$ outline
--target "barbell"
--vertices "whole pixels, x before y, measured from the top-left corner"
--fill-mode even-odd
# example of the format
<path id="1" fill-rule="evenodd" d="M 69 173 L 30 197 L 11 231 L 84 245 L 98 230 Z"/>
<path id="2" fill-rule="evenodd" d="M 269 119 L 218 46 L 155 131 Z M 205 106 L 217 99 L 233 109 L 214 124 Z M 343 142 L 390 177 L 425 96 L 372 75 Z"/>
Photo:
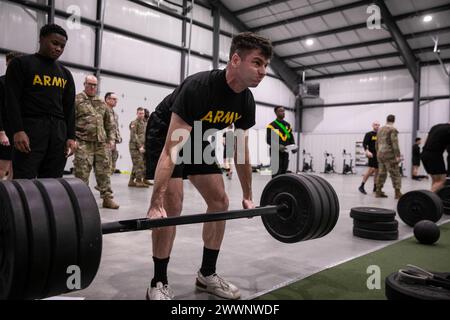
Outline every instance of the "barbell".
<path id="1" fill-rule="evenodd" d="M 214 213 L 197 214 L 159 219 L 138 219 L 101 223 L 100 215 L 96 201 L 88 186 L 78 179 L 51 179 L 0 181 L 0 299 L 41 299 L 87 288 L 91 284 L 99 269 L 102 251 L 102 234 L 136 231 L 162 227 L 261 216 L 263 223 L 269 234 L 281 242 L 290 243 L 323 237 L 333 229 L 339 217 L 339 203 L 337 195 L 331 185 L 321 177 L 307 174 L 288 174 L 275 177 L 265 186 L 260 199 L 260 207 L 255 208 Z M 80 287 L 75 290 L 67 285 L 68 276 L 68 267 L 77 266 L 80 271 Z"/>

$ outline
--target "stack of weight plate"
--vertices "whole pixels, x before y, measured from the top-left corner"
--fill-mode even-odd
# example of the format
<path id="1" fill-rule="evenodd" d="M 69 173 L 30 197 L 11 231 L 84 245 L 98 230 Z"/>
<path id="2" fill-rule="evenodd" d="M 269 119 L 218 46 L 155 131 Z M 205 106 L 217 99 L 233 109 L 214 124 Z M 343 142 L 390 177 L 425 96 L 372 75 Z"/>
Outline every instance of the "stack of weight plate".
<path id="1" fill-rule="evenodd" d="M 395 220 L 396 213 L 395 211 L 381 208 L 367 207 L 357 207 L 351 209 L 350 215 L 354 220 L 353 235 L 361 238 L 377 240 L 394 240 L 398 239 L 398 221 Z"/>

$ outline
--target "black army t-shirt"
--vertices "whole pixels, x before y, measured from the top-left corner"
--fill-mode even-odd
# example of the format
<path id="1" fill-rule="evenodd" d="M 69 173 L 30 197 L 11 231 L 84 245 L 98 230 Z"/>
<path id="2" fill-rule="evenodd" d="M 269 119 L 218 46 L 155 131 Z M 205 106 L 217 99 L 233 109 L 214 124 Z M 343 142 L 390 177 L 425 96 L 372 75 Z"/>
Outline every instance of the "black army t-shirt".
<path id="1" fill-rule="evenodd" d="M 22 118 L 37 118 L 51 116 L 65 121 L 67 126 L 67 139 L 75 139 L 75 110 L 74 106 L 75 98 L 75 85 L 70 71 L 58 62 L 36 53 L 36 54 L 18 57 L 12 60 L 7 69 L 6 76 L 6 94 L 7 122 L 12 133 L 15 133 L 24 130 Z"/>
<path id="2" fill-rule="evenodd" d="M 207 130 L 213 128 L 219 130 L 223 129 L 234 123 L 235 127 L 241 129 L 246 130 L 255 125 L 255 110 L 256 108 L 253 96 L 250 90 L 246 89 L 239 93 L 235 93 L 227 84 L 225 75 L 226 69 L 224 70 L 215 70 L 198 73 L 189 77 L 172 93 L 168 96 L 159 104 L 150 118 L 148 128 L 149 132 L 154 139 L 158 137 L 165 139 L 172 112 L 181 117 L 184 121 L 195 129 L 194 122 L 201 122 L 202 128 L 202 134 Z"/>
<path id="3" fill-rule="evenodd" d="M 434 152 L 442 154 L 445 150 L 450 144 L 450 123 L 444 123 L 442 124 L 438 124 L 432 127 L 429 133 L 425 144 L 422 151 Z"/>
<path id="4" fill-rule="evenodd" d="M 363 146 L 365 150 L 369 150 L 376 158 L 376 149 L 375 145 L 377 140 L 377 132 L 373 131 L 369 131 L 371 132 L 367 132 L 364 138 L 363 142 Z"/>

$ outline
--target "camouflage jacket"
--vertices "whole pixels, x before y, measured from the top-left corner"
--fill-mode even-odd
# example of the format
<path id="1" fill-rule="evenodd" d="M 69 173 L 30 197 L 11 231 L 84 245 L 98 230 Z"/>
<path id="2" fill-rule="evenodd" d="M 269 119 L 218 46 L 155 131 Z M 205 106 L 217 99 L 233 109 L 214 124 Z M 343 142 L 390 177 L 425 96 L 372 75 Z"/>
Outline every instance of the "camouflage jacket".
<path id="1" fill-rule="evenodd" d="M 141 120 L 135 119 L 137 120 L 132 121 L 129 126 L 130 130 L 130 139 L 129 146 L 138 149 L 145 146 L 145 135 L 147 122 L 143 120 Z"/>
<path id="2" fill-rule="evenodd" d="M 396 157 L 400 157 L 400 152 L 398 138 L 398 130 L 392 125 L 388 124 L 379 129 L 377 136 L 376 146 L 377 154 L 377 158 L 381 160 L 395 160 Z"/>
<path id="3" fill-rule="evenodd" d="M 102 100 L 97 96 L 93 98 L 90 98 L 83 92 L 76 95 L 75 101 L 76 117 L 76 136 L 78 140 L 104 142 L 110 142 L 115 140 L 115 136 L 114 134 L 116 130 L 112 115 L 110 110 Z"/>
<path id="4" fill-rule="evenodd" d="M 110 109 L 112 118 L 112 120 L 114 123 L 116 129 L 114 132 L 114 140 L 116 144 L 122 143 L 122 138 L 120 134 L 119 125 L 119 119 L 118 114 L 113 110 L 115 109 Z"/>

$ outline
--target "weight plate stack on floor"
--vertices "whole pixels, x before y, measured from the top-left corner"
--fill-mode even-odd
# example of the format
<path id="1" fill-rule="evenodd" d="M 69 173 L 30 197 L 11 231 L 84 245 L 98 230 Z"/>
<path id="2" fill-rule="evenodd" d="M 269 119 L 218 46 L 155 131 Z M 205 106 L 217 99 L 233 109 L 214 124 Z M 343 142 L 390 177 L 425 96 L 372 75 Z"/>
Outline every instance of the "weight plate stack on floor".
<path id="1" fill-rule="evenodd" d="M 354 236 L 367 239 L 378 240 L 394 240 L 398 239 L 398 223 L 395 219 L 396 214 L 395 211 L 381 208 L 367 207 L 357 207 L 351 209 L 350 216 L 354 219 L 353 234 Z"/>
<path id="2" fill-rule="evenodd" d="M 437 195 L 441 198 L 443 206 L 443 213 L 449 215 L 450 215 L 450 186 L 448 185 L 446 185 L 437 192 Z"/>
<path id="3" fill-rule="evenodd" d="M 22 205 L 22 201 L 19 193 L 13 183 L 9 181 L 0 181 L 0 300 L 16 300 L 23 299 L 26 289 L 29 270 L 29 259 L 30 245 L 26 214 Z"/>
<path id="4" fill-rule="evenodd" d="M 416 191 L 412 191 L 405 194 L 399 199 L 397 206 L 398 213 L 403 222 L 412 227 L 418 222 L 422 220 L 429 220 L 435 222 L 439 221 L 441 219 L 443 211 L 443 206 L 442 201 L 437 194 L 427 190 L 418 190 Z"/>
<path id="5" fill-rule="evenodd" d="M 336 206 L 337 198 L 331 191 L 331 186 L 325 188 L 323 182 L 319 183 L 317 178 L 314 178 L 310 175 L 285 174 L 277 176 L 267 184 L 262 193 L 260 204 L 262 206 L 277 205 L 285 204 L 289 209 L 274 215 L 263 215 L 262 220 L 267 230 L 273 237 L 282 242 L 291 243 L 317 238 L 329 233 L 334 225 L 339 213 L 339 205 Z"/>
<path id="6" fill-rule="evenodd" d="M 385 295 L 388 300 L 450 300 L 450 290 L 440 287 L 426 284 L 422 283 L 412 283 L 406 282 L 401 280 L 397 271 L 388 276 L 385 281 Z M 450 273 L 434 273 L 437 275 L 450 280 Z"/>
<path id="7" fill-rule="evenodd" d="M 356 228 L 369 230 L 374 231 L 397 231 L 398 229 L 398 221 L 396 220 L 389 222 L 372 222 L 362 221 L 355 219 L 354 220 L 354 227 Z"/>

